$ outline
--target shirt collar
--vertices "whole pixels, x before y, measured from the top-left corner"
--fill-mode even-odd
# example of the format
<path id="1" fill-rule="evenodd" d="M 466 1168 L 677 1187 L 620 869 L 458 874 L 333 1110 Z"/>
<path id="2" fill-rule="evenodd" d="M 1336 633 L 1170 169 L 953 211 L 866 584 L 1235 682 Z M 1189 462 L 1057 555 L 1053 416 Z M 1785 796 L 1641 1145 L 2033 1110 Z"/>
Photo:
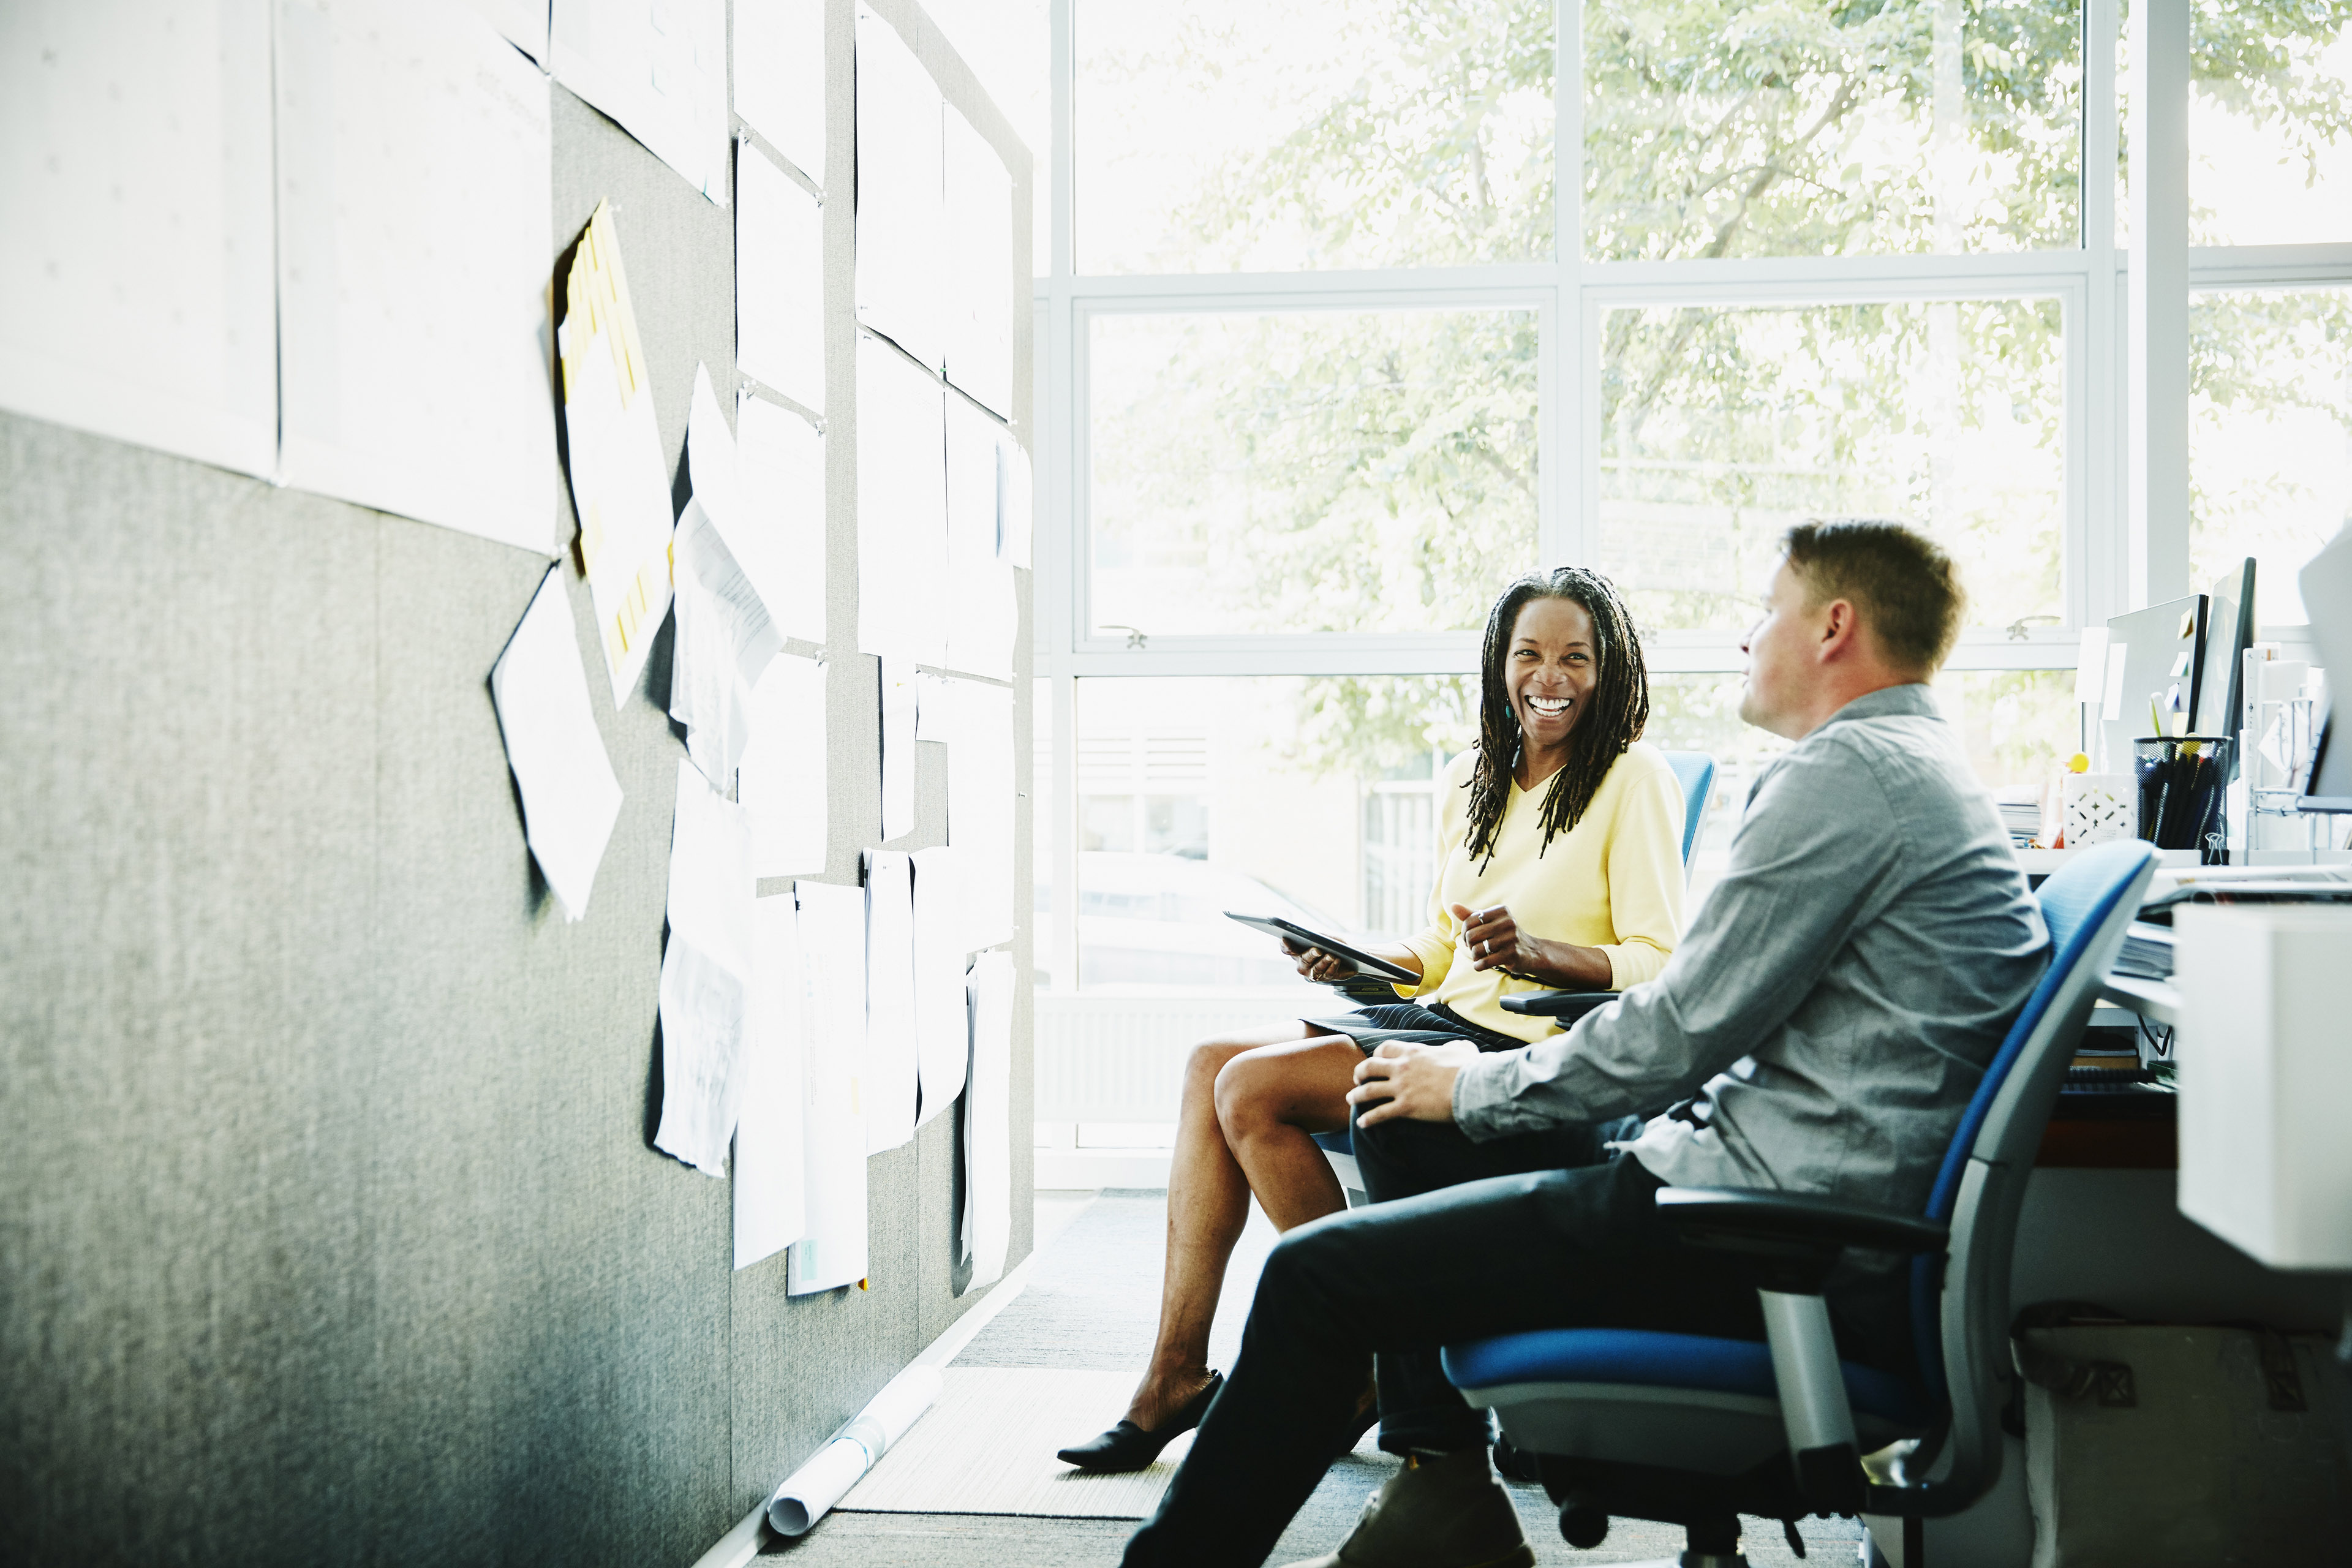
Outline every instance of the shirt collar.
<path id="1" fill-rule="evenodd" d="M 1927 684 L 1916 682 L 1885 687 L 1853 700 L 1825 720 L 1820 729 L 1843 721 L 1902 715 L 1915 715 L 1940 719 L 1942 715 Z"/>

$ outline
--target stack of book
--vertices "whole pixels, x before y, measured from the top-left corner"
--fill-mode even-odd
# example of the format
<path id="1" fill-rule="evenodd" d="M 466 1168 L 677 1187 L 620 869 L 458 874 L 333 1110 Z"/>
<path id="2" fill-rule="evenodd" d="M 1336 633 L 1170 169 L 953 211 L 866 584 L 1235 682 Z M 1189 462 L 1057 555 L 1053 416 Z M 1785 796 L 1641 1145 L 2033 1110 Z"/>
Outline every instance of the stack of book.
<path id="1" fill-rule="evenodd" d="M 2031 845 L 2039 837 L 2042 824 L 2042 807 L 2038 791 L 2019 787 L 2000 790 L 1996 795 L 1996 804 L 2004 827 L 2015 844 Z"/>

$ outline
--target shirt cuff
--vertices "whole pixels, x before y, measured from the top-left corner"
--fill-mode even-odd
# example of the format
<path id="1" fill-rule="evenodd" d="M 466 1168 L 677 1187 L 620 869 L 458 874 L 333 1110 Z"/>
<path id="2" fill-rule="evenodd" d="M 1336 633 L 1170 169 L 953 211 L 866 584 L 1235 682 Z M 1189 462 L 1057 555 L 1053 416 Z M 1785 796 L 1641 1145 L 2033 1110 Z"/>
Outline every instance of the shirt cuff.
<path id="1" fill-rule="evenodd" d="M 1612 972 L 1608 990 L 1620 992 L 1654 979 L 1663 971 L 1669 955 L 1645 942 L 1629 942 L 1621 944 L 1603 944 L 1598 950 L 1607 955 Z"/>
<path id="2" fill-rule="evenodd" d="M 1507 1124 L 1513 1099 L 1505 1079 L 1508 1071 L 1507 1058 L 1517 1054 L 1509 1052 L 1485 1053 L 1458 1071 L 1452 1088 L 1452 1112 L 1456 1124 L 1472 1142 L 1486 1142 L 1517 1130 Z"/>

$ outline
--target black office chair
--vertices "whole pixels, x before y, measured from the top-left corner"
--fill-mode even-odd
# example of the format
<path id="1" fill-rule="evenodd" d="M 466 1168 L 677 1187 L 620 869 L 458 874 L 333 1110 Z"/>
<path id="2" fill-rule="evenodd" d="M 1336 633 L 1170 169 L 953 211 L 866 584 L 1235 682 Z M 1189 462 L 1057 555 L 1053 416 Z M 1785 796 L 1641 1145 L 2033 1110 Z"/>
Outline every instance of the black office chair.
<path id="1" fill-rule="evenodd" d="M 2011 1374 L 2008 1327 L 2010 1260 L 2025 1184 L 2074 1049 L 2157 862 L 2149 846 L 2134 840 L 2091 848 L 2046 880 L 2038 895 L 2053 949 L 2050 966 L 2005 1038 L 1961 1121 L 1922 1216 L 1891 1214 L 1815 1196 L 1754 1190 L 1664 1188 L 1656 1198 L 1685 1238 L 1755 1272 L 1769 1337 L 1765 1342 L 1619 1329 L 1541 1330 L 1446 1347 L 1445 1373 L 1471 1403 L 1496 1410 L 1507 1439 L 1536 1460 L 1571 1545 L 1599 1545 L 1612 1514 L 1683 1524 L 1688 1535 L 1684 1568 L 1738 1565 L 1738 1514 L 1793 1521 L 1808 1513 L 1890 1515 L 1904 1519 L 1906 1568 L 1923 1568 L 1922 1519 L 1952 1515 L 1974 1503 L 1997 1480 L 2002 1454 L 2000 1415 Z M 1916 1380 L 1839 1360 L 1822 1285 L 1846 1248 L 1910 1254 Z M 1874 1478 L 1859 1460 L 1902 1444 Z"/>

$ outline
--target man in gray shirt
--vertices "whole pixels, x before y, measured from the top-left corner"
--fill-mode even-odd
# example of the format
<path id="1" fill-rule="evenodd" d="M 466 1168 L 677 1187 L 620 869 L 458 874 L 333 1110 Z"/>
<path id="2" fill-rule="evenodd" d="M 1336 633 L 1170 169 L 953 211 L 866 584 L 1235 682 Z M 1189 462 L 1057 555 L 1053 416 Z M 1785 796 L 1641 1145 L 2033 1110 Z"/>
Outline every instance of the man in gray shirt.
<path id="1" fill-rule="evenodd" d="M 1128 1563 L 1259 1563 L 1322 1472 L 1370 1350 L 1379 1352 L 1382 1446 L 1408 1459 L 1327 1568 L 1496 1568 L 1535 1561 L 1486 1458 L 1490 1426 L 1442 1377 L 1437 1346 L 1497 1333 L 1578 1324 L 1763 1338 L 1753 1286 L 1674 1237 L 1652 1202 L 1661 1185 L 1750 1186 L 1820 1194 L 1916 1215 L 1978 1080 L 2046 963 L 2047 937 L 1994 809 L 1926 687 L 1956 637 L 1963 604 L 1949 558 L 1899 524 L 1856 521 L 1792 529 L 1762 617 L 1750 633 L 1742 718 L 1797 742 L 1759 774 L 1721 880 L 1663 973 L 1559 1035 L 1516 1051 L 1389 1044 L 1358 1069 L 1356 1152 L 1374 1205 L 1297 1228 L 1267 1261 L 1239 1359 L 1159 1511 L 1129 1542 Z M 1890 1272 L 1864 1269 L 1830 1290 L 1832 1320 L 1847 1355 L 1907 1372 L 1900 1288 Z M 1621 1118 L 1612 1159 L 1570 1169 L 1596 1123 Z"/>

